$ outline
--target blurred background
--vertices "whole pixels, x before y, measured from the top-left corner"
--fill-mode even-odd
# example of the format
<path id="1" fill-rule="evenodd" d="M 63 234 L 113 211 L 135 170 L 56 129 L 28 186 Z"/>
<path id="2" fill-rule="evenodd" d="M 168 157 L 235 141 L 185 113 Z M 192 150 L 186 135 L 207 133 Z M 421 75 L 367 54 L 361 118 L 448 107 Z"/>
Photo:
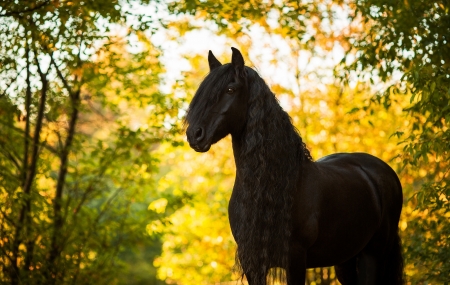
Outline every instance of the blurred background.
<path id="1" fill-rule="evenodd" d="M 400 223 L 407 284 L 448 284 L 450 280 L 450 129 L 450 2 L 446 0 L 308 0 L 296 1 L 124 0 L 11 0 L 0 2 L 0 278 L 1 284 L 235 284 L 240 277 L 232 274 L 236 247 L 228 224 L 227 207 L 233 185 L 235 169 L 229 137 L 214 145 L 208 153 L 200 154 L 189 148 L 184 137 L 182 119 L 197 87 L 208 72 L 207 53 L 210 49 L 222 63 L 230 62 L 232 45 L 240 49 L 248 65 L 254 68 L 268 84 L 292 119 L 315 159 L 336 152 L 364 151 L 382 158 L 396 170 L 404 188 L 404 206 Z M 333 267 L 307 271 L 308 284 L 337 284 Z"/>

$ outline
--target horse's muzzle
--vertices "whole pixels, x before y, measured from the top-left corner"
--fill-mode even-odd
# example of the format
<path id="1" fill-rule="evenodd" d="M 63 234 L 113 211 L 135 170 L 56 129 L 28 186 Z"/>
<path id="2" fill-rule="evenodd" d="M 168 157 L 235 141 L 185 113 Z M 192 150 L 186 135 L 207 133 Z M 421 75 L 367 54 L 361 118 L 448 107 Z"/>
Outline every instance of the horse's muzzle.
<path id="1" fill-rule="evenodd" d="M 187 137 L 187 139 L 191 148 L 198 152 L 206 152 L 210 149 L 211 145 L 205 138 L 206 133 L 203 127 L 198 127 L 196 128 L 188 128 L 187 133 L 186 131 Z"/>

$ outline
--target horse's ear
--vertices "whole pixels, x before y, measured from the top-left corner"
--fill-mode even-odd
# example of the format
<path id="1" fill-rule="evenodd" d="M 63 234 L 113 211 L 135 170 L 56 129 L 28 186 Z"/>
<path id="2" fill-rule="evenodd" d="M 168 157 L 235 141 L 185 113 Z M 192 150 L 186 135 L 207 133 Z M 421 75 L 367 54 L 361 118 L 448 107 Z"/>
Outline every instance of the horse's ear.
<path id="1" fill-rule="evenodd" d="M 231 47 L 232 51 L 232 62 L 231 62 L 235 69 L 238 74 L 241 74 L 244 70 L 244 60 L 242 55 L 239 50 L 233 47 Z"/>
<path id="2" fill-rule="evenodd" d="M 213 54 L 211 50 L 209 50 L 208 57 L 208 61 L 210 69 L 210 71 L 214 70 L 216 68 L 221 66 L 222 65 L 216 58 Z"/>

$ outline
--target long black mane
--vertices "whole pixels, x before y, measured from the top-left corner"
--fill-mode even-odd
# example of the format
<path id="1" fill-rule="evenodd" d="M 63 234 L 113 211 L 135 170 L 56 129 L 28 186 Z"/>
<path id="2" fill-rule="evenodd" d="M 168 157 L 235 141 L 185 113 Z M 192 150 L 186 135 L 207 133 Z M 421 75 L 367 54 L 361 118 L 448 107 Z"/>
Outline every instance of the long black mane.
<path id="1" fill-rule="evenodd" d="M 281 107 L 278 100 L 261 77 L 251 68 L 246 67 L 250 98 L 246 126 L 241 138 L 242 149 L 237 162 L 237 174 L 244 187 L 243 197 L 247 204 L 242 207 L 245 211 L 246 220 L 240 224 L 241 228 L 238 232 L 239 246 L 237 252 L 240 262 L 236 268 L 263 268 L 266 273 L 271 267 L 288 268 L 289 244 L 291 233 L 291 219 L 292 195 L 300 174 L 300 166 L 303 160 L 312 160 L 310 153 L 293 124 L 290 117 Z M 264 284 L 265 274 L 257 277 L 257 284 Z M 281 277 L 281 272 L 276 272 L 277 277 Z"/>

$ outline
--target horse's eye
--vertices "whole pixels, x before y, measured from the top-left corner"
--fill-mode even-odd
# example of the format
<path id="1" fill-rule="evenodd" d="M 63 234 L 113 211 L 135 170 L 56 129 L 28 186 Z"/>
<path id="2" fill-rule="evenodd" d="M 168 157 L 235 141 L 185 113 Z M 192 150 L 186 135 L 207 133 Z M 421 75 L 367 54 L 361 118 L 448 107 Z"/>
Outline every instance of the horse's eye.
<path id="1" fill-rule="evenodd" d="M 232 88 L 228 88 L 227 91 L 228 94 L 234 93 L 235 90 Z"/>

